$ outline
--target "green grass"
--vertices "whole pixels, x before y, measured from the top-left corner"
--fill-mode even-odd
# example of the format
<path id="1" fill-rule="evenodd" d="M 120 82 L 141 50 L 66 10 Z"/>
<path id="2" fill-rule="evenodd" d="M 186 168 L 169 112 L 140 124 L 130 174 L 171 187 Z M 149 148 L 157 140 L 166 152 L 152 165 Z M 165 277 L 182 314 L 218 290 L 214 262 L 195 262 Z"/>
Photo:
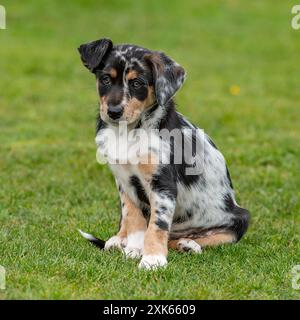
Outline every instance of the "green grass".
<path id="1" fill-rule="evenodd" d="M 7 30 L 0 30 L 0 111 L 1 147 L 0 168 L 1 179 L 0 196 L 0 264 L 7 269 L 7 289 L 0 292 L 1 299 L 96 299 L 166 298 L 171 299 L 300 299 L 300 291 L 292 290 L 290 269 L 300 262 L 300 200 L 300 105 L 299 74 L 300 30 L 296 31 L 290 27 L 292 1 L 180 1 L 86 1 L 82 0 L 72 1 L 13 1 L 3 0 L 7 13 Z M 251 228 L 239 244 L 205 250 L 202 255 L 181 254 L 170 251 L 168 269 L 150 273 L 137 270 L 137 261 L 125 261 L 120 253 L 100 252 L 82 239 L 75 229 L 80 228 L 106 238 L 116 233 L 119 218 L 118 197 L 113 178 L 107 167 L 98 165 L 95 158 L 94 125 L 97 107 L 97 98 L 94 79 L 82 65 L 76 50 L 78 44 L 106 36 L 118 43 L 134 43 L 166 52 L 185 67 L 188 73 L 187 82 L 177 96 L 178 109 L 207 132 L 211 136 L 227 158 L 239 202 L 252 212 Z M 242 88 L 238 96 L 231 95 L 229 89 L 233 84 Z"/>

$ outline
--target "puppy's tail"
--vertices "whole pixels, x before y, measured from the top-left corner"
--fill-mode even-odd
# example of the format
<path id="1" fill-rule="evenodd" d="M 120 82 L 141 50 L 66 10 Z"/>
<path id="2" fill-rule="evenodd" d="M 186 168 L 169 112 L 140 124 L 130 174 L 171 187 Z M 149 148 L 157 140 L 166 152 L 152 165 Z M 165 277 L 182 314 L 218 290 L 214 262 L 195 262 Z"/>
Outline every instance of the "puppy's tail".
<path id="1" fill-rule="evenodd" d="M 104 250 L 105 242 L 106 241 L 97 238 L 90 234 L 83 232 L 82 230 L 78 229 L 79 233 L 86 239 L 91 243 L 102 250 L 103 248 Z"/>

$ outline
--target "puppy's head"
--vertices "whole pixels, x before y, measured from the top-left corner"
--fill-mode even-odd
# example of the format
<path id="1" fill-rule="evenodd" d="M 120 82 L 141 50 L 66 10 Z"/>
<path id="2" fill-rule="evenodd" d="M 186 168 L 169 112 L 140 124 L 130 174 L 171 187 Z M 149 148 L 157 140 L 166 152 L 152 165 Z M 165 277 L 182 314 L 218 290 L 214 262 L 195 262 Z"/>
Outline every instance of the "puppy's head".
<path id="1" fill-rule="evenodd" d="M 130 45 L 121 45 L 113 46 L 111 40 L 107 39 L 102 39 L 79 46 L 79 50 L 83 63 L 90 71 L 96 75 L 98 92 L 100 97 L 100 113 L 101 117 L 105 122 L 116 123 L 119 121 L 126 121 L 130 124 L 138 121 L 143 113 L 152 106 L 156 104 L 163 106 L 174 96 L 176 92 L 183 84 L 185 77 L 185 72 L 183 68 L 174 61 L 161 52 L 151 51 L 141 47 Z"/>

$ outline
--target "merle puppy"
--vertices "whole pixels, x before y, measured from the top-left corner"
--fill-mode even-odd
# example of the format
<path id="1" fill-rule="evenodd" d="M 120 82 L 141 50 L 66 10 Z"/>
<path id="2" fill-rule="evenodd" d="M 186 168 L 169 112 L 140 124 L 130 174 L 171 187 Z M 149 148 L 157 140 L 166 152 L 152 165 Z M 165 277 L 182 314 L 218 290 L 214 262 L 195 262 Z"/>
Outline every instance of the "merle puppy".
<path id="1" fill-rule="evenodd" d="M 98 91 L 100 99 L 100 106 L 96 140 L 100 153 L 106 154 L 117 144 L 112 138 L 112 133 L 116 133 L 118 146 L 128 146 L 128 137 L 119 132 L 121 123 L 126 123 L 126 130 L 142 129 L 153 137 L 146 153 L 142 154 L 136 163 L 109 163 L 110 167 L 115 177 L 120 196 L 121 206 L 121 219 L 118 233 L 105 242 L 83 232 L 82 235 L 93 243 L 105 249 L 117 248 L 125 252 L 126 256 L 133 258 L 142 258 L 138 267 L 149 269 L 167 265 L 168 248 L 199 253 L 202 247 L 238 242 L 247 230 L 249 218 L 249 212 L 238 205 L 235 200 L 232 182 L 223 156 L 209 137 L 198 133 L 198 129 L 175 110 L 173 97 L 185 80 L 185 70 L 178 64 L 162 52 L 153 51 L 134 45 L 114 45 L 110 39 L 102 39 L 79 46 L 79 50 L 83 63 L 96 77 Z M 184 158 L 182 163 L 175 163 L 174 152 L 183 149 L 182 144 L 178 144 L 178 139 L 165 139 L 158 133 L 164 129 L 168 130 L 179 129 L 185 141 L 190 141 L 190 149 L 199 139 L 201 148 L 191 153 L 191 159 Z M 187 174 L 187 168 L 193 169 L 197 161 L 202 164 L 201 169 L 197 174 Z M 163 161 L 164 156 L 171 153 L 170 162 Z M 144 161 L 146 157 L 150 161 Z"/>

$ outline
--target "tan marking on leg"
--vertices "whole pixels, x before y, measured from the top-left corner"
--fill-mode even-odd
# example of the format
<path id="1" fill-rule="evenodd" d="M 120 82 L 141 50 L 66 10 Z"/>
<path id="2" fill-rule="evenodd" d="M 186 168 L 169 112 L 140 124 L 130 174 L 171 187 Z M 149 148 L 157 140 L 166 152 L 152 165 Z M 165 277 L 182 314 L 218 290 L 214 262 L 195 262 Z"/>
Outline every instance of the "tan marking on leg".
<path id="1" fill-rule="evenodd" d="M 155 202 L 156 201 L 150 200 L 151 208 L 151 215 L 147 231 L 146 232 L 145 236 L 144 255 L 162 255 L 167 256 L 168 250 L 168 240 L 169 232 L 165 230 L 160 229 L 156 224 L 157 216 Z"/>
<path id="2" fill-rule="evenodd" d="M 147 222 L 143 215 L 141 211 L 132 201 L 127 195 L 123 194 L 122 196 L 122 200 L 126 208 L 127 212 L 127 214 L 124 223 L 125 221 L 125 227 L 127 231 L 127 235 L 134 232 L 146 230 L 147 226 Z"/>
<path id="3" fill-rule="evenodd" d="M 192 239 L 196 242 L 202 247 L 209 246 L 215 246 L 224 244 L 228 243 L 232 243 L 236 241 L 236 240 L 235 236 L 231 233 L 218 233 L 216 234 L 208 235 L 207 237 Z"/>
<path id="4" fill-rule="evenodd" d="M 126 211 L 125 225 L 127 233 L 127 243 L 125 249 L 124 247 L 124 252 L 127 258 L 138 258 L 142 255 L 144 246 L 144 237 L 145 231 L 147 227 L 147 222 L 143 215 L 142 211 L 135 205 L 127 195 L 123 194 L 122 196 L 122 200 L 124 204 L 124 207 Z"/>
<path id="5" fill-rule="evenodd" d="M 168 251 L 167 247 L 168 239 L 168 232 L 160 229 L 153 224 L 148 223 L 150 224 L 146 232 L 145 236 L 144 255 L 162 255 L 167 256 Z"/>
<path id="6" fill-rule="evenodd" d="M 206 236 L 195 238 L 182 238 L 173 240 L 169 240 L 168 244 L 168 248 L 178 250 L 178 242 L 183 239 L 191 239 L 197 243 L 202 247 L 211 246 L 215 246 L 224 244 L 229 243 L 234 243 L 236 240 L 235 235 L 230 232 L 221 232 L 223 233 L 219 233 L 209 234 Z"/>
<path id="7" fill-rule="evenodd" d="M 147 231 L 146 231 L 144 239 L 144 250 L 142 259 L 139 265 L 139 268 L 149 270 L 167 266 L 168 243 L 169 231 L 161 229 L 156 223 L 159 214 L 157 212 L 158 204 L 153 193 L 151 198 L 150 196 L 151 215 Z"/>
<path id="8" fill-rule="evenodd" d="M 120 230 L 118 231 L 117 236 L 121 237 L 122 238 L 126 238 L 127 236 L 127 232 L 126 225 L 123 220 L 122 218 L 121 223 Z"/>
<path id="9" fill-rule="evenodd" d="M 127 237 L 130 233 L 138 231 L 146 230 L 147 224 L 146 220 L 145 219 L 142 214 L 141 210 L 135 205 L 125 193 L 121 193 L 121 199 L 124 204 L 124 210 L 126 210 L 126 214 L 124 216 L 123 215 L 121 220 L 120 229 L 117 235 L 123 238 Z"/>

